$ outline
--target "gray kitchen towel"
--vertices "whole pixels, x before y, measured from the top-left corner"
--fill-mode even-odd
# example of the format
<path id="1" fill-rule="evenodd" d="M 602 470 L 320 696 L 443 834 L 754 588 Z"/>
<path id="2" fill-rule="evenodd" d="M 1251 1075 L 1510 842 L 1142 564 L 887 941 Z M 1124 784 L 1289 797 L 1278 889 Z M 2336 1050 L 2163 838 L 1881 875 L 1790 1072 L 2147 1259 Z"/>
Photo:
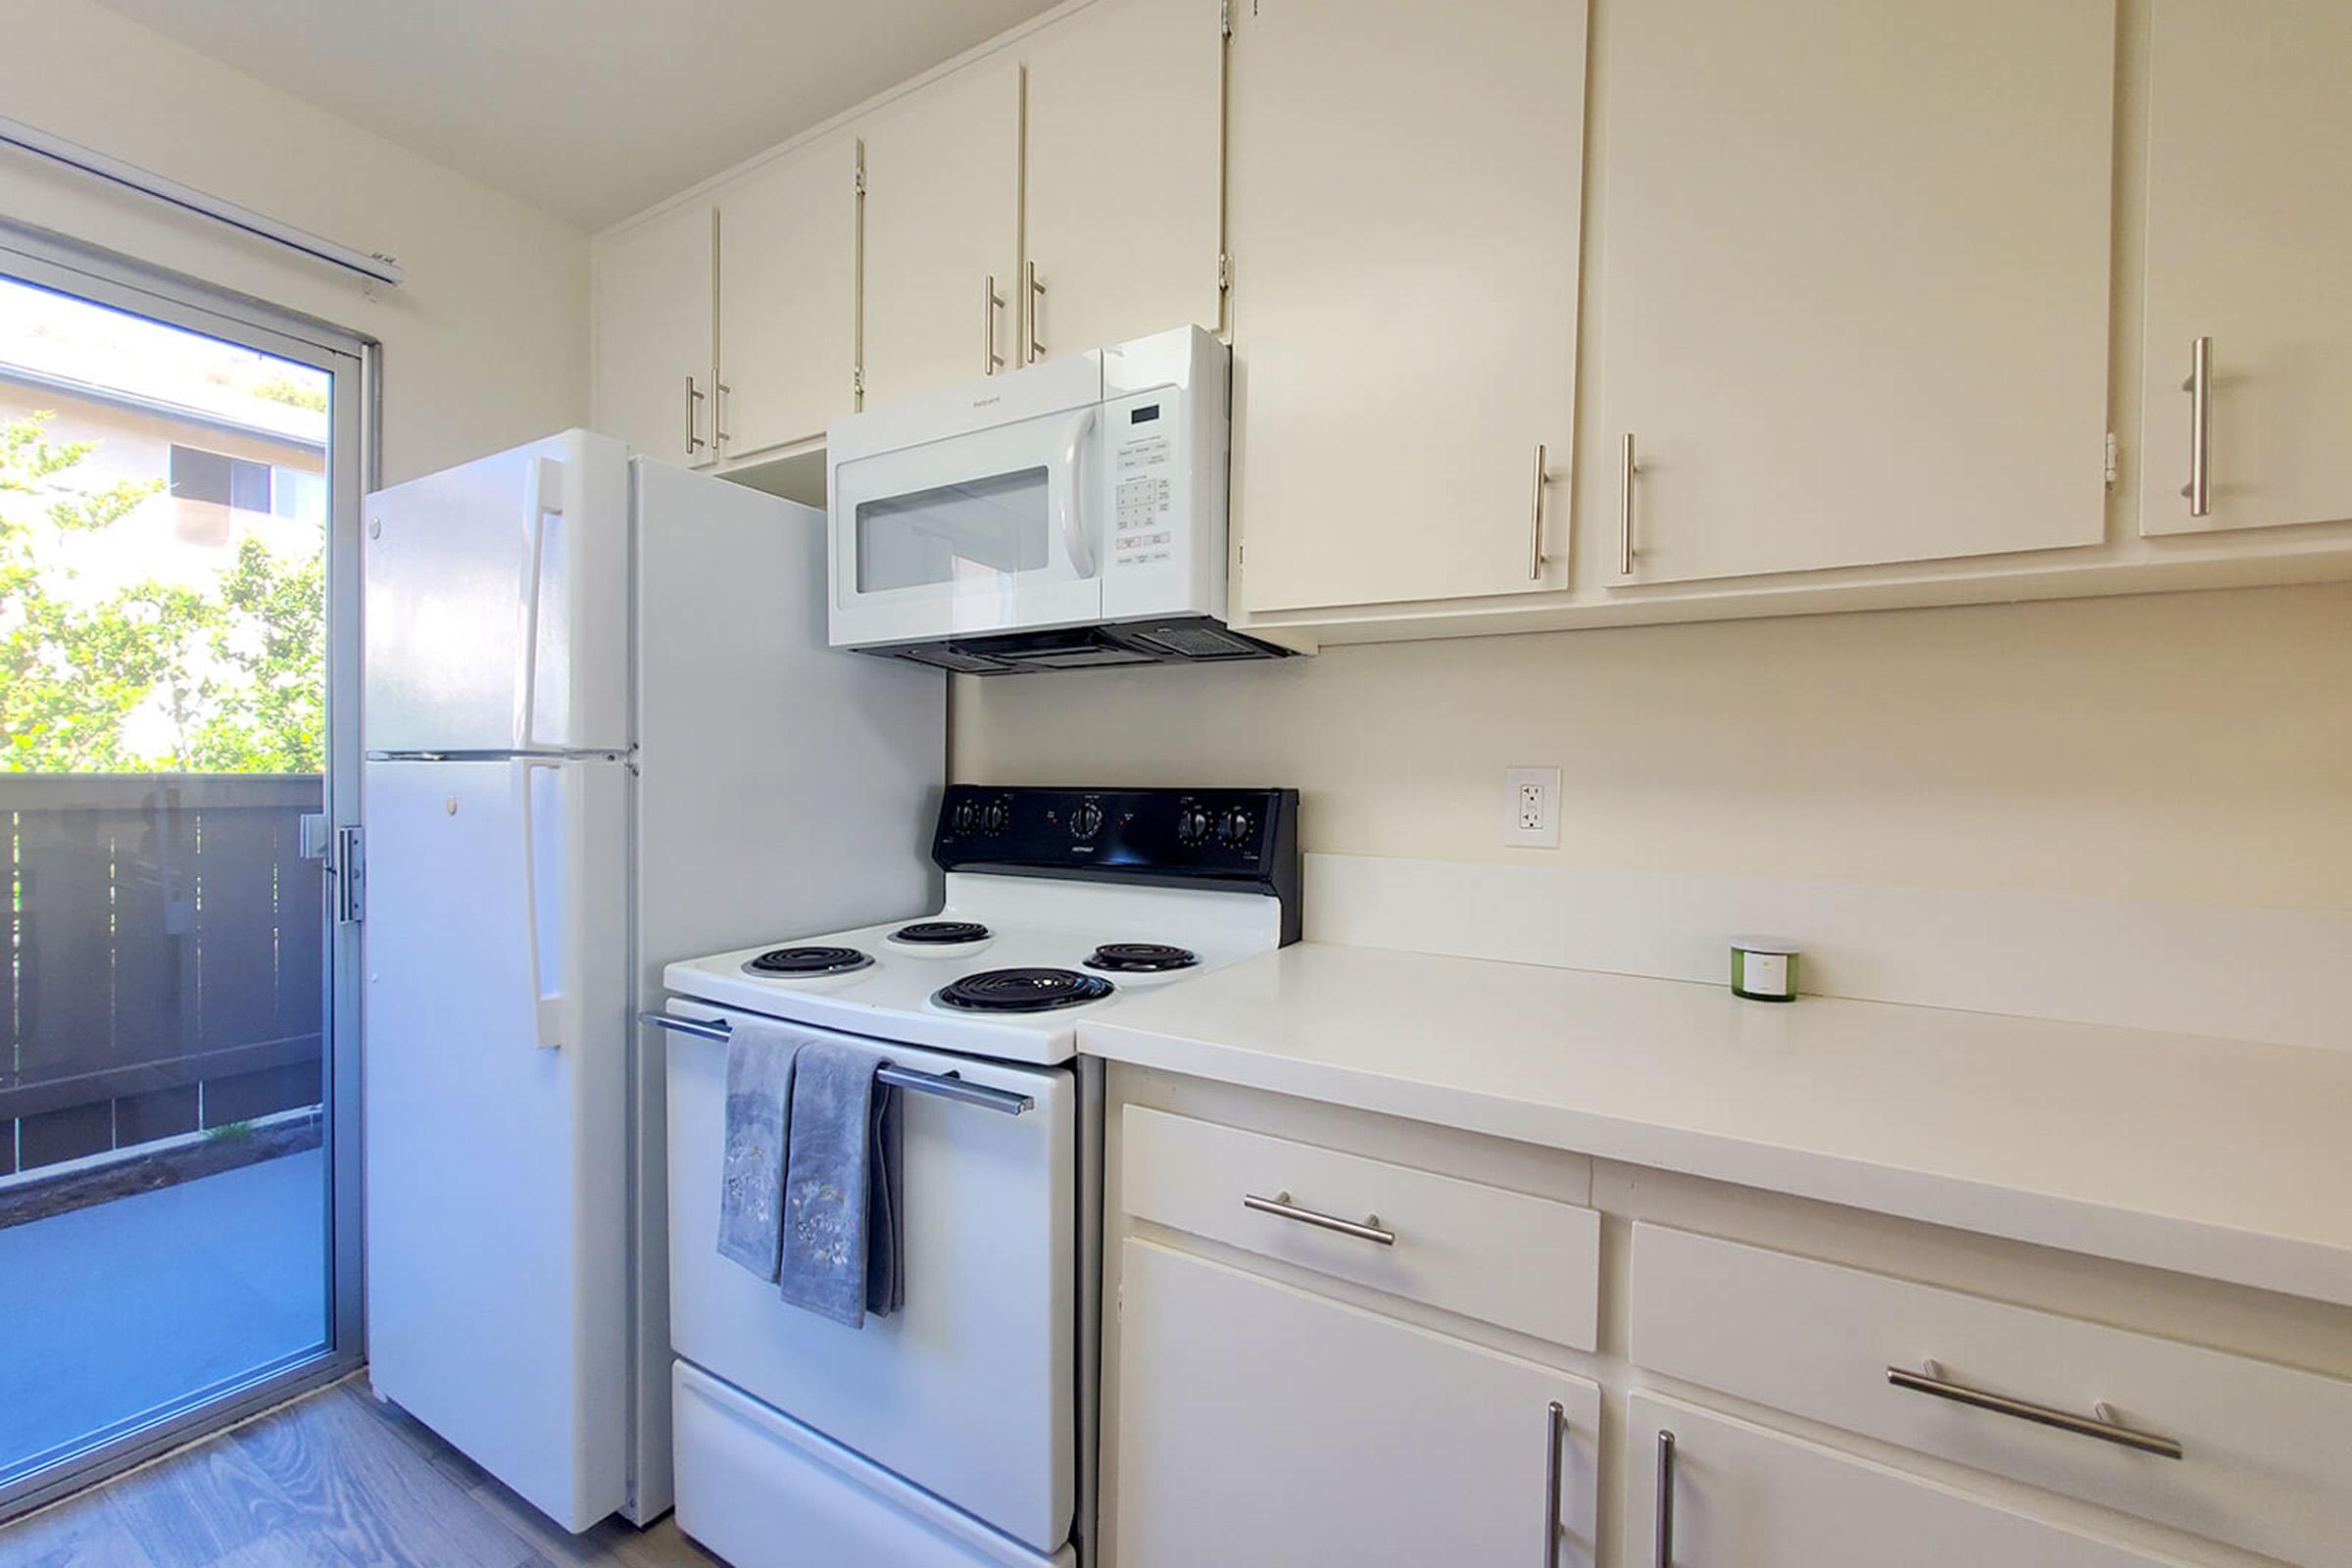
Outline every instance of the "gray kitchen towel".
<path id="1" fill-rule="evenodd" d="M 717 1250 L 763 1281 L 774 1282 L 779 1275 L 788 1111 L 791 1101 L 795 1058 L 803 1038 L 769 1026 L 736 1020 L 727 1045 L 726 1086 Z"/>
<path id="2" fill-rule="evenodd" d="M 861 1327 L 866 1314 L 885 1315 L 903 1305 L 895 1092 L 874 1077 L 884 1060 L 867 1050 L 829 1041 L 809 1041 L 798 1054 L 793 1075 L 784 1188 L 784 1219 L 779 1281 L 782 1299 L 854 1329 Z"/>

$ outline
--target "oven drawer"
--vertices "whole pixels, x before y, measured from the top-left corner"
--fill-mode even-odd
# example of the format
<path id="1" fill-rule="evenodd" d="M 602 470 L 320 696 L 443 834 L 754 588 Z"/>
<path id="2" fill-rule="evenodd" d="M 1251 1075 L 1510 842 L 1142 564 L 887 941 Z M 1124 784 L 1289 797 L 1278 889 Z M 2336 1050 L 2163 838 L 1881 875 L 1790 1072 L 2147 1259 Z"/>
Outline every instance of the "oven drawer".
<path id="1" fill-rule="evenodd" d="M 1577 1205 L 1131 1104 L 1123 1109 L 1121 1201 L 1127 1214 L 1575 1348 L 1593 1349 L 1596 1337 L 1599 1219 L 1596 1212 Z"/>
<path id="2" fill-rule="evenodd" d="M 895 1568 L 1075 1568 L 1075 1549 L 1066 1544 L 1049 1557 L 1019 1545 L 859 1456 L 682 1361 L 673 1366 L 673 1408 L 678 1528 L 737 1568 L 800 1568 L 835 1564 L 891 1564 Z"/>
<path id="3" fill-rule="evenodd" d="M 2300 1564 L 2339 1564 L 2352 1532 L 2352 1494 L 2341 1470 L 2352 1429 L 2352 1383 L 2042 1311 L 1657 1226 L 1638 1223 L 1634 1232 L 1630 1324 L 1632 1360 L 1655 1371 Z M 2178 1443 L 2180 1458 L 2129 1446 L 2134 1436 Z M 2043 1425 L 2049 1417 L 2097 1427 Z"/>

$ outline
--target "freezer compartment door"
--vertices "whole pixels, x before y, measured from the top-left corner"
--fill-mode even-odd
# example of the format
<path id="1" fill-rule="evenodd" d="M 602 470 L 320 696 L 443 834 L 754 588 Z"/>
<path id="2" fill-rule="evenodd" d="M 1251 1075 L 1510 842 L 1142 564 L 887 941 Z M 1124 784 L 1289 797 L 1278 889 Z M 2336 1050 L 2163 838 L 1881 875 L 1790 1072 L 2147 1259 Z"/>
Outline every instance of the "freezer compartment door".
<path id="1" fill-rule="evenodd" d="M 627 1168 L 627 768 L 619 763 L 540 759 L 481 761 L 375 760 L 365 765 L 370 882 L 365 935 L 364 1106 L 368 1348 L 374 1386 L 554 1518 L 578 1531 L 627 1500 L 629 1398 Z"/>
<path id="2" fill-rule="evenodd" d="M 625 448 L 607 437 L 572 431 L 374 493 L 367 501 L 364 742 L 368 753 L 623 750 L 630 746 L 628 593 L 631 516 Z"/>

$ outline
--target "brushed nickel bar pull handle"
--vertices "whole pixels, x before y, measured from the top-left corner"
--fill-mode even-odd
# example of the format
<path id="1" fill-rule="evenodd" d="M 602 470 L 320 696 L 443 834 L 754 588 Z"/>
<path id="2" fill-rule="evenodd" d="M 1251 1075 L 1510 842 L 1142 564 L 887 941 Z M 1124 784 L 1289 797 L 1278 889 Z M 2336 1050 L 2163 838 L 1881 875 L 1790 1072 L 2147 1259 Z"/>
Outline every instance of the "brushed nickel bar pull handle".
<path id="1" fill-rule="evenodd" d="M 725 428 L 726 398 L 732 388 L 723 382 L 714 382 L 715 391 L 713 427 L 715 444 L 722 445 L 731 438 Z"/>
<path id="2" fill-rule="evenodd" d="M 1562 1485 L 1562 1449 L 1568 1426 L 1563 1405 L 1555 1400 L 1548 1404 L 1546 1427 L 1547 1447 L 1544 1520 L 1544 1568 L 1559 1568 L 1560 1558 Z"/>
<path id="3" fill-rule="evenodd" d="M 1035 262 L 1031 261 L 1026 264 L 1027 306 L 1027 337 L 1024 363 L 1036 363 L 1045 354 L 1045 346 L 1040 337 L 1039 328 L 1040 308 L 1046 293 L 1046 286 L 1039 281 Z"/>
<path id="4" fill-rule="evenodd" d="M 2191 373 L 2181 384 L 2181 390 L 2191 395 L 2190 477 L 2180 493 L 2190 502 L 2190 516 L 2204 517 L 2210 514 L 2210 380 L 2212 337 L 2200 336 L 2193 340 Z"/>
<path id="5" fill-rule="evenodd" d="M 1299 1206 L 1294 1203 L 1288 1191 L 1282 1191 L 1270 1199 L 1247 1193 L 1243 1201 L 1246 1208 L 1387 1246 L 1395 1246 L 1396 1233 L 1381 1226 L 1377 1214 L 1368 1215 L 1365 1221 L 1359 1223 Z"/>
<path id="6" fill-rule="evenodd" d="M 2177 1440 L 2136 1430 L 2107 1418 L 2112 1412 L 2102 1404 L 2096 1417 L 2090 1417 L 1968 1387 L 1942 1378 L 1939 1369 L 1931 1361 L 1927 1373 L 1915 1372 L 1894 1365 L 1886 1368 L 1887 1381 L 1895 1387 L 2120 1446 L 2133 1450 L 2177 1461 L 2183 1457 L 2182 1446 Z"/>
<path id="7" fill-rule="evenodd" d="M 1540 581 L 1545 558 L 1544 548 L 1545 490 L 1547 481 L 1546 445 L 1540 442 L 1536 449 L 1533 487 L 1531 541 L 1528 575 L 1530 581 Z"/>
<path id="8" fill-rule="evenodd" d="M 1629 431 L 1623 436 L 1621 477 L 1621 533 L 1620 575 L 1631 576 L 1634 570 L 1635 490 L 1636 477 L 1642 471 L 1638 462 L 1635 433 Z"/>
<path id="9" fill-rule="evenodd" d="M 1674 1474 L 1676 1450 L 1676 1436 L 1671 1430 L 1660 1430 L 1656 1442 L 1656 1483 L 1654 1524 L 1654 1568 L 1671 1568 L 1673 1555 L 1674 1497 Z"/>
<path id="10" fill-rule="evenodd" d="M 935 1074 L 885 1062 L 875 1068 L 876 1081 L 1015 1116 L 1035 1108 L 1034 1096 L 966 1081 L 956 1072 Z M 725 1019 L 702 1020 L 664 1013 L 641 1012 L 638 1017 L 643 1024 L 722 1044 L 732 1039 L 732 1027 Z"/>
<path id="11" fill-rule="evenodd" d="M 688 438 L 686 449 L 689 455 L 701 449 L 707 444 L 699 436 L 698 406 L 704 399 L 705 395 L 697 386 L 695 377 L 691 373 L 686 376 Z"/>
<path id="12" fill-rule="evenodd" d="M 997 350 L 997 317 L 1005 302 L 998 291 L 994 274 L 988 274 L 984 281 L 984 374 L 992 375 L 1004 367 L 1005 362 Z"/>

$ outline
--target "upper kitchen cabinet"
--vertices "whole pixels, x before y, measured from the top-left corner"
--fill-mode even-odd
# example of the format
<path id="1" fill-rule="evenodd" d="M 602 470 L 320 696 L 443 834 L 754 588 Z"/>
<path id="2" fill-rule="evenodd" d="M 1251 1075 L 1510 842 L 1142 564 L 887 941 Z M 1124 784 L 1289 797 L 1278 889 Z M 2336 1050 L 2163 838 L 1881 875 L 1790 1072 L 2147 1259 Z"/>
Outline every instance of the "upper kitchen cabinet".
<path id="1" fill-rule="evenodd" d="M 2140 468 L 2142 533 L 2164 535 L 2352 518 L 2352 310 L 2347 309 L 2346 256 L 2352 256 L 2352 9 L 2338 0 L 2156 0 L 2151 12 L 2144 405 Z"/>
<path id="2" fill-rule="evenodd" d="M 1789 0 L 1764 7 L 1710 0 L 1644 0 L 1611 9 L 1595 41 L 1599 319 L 1605 438 L 1586 462 L 1608 466 L 1606 524 L 1586 534 L 1605 584 L 1640 584 L 2097 545 L 2104 539 L 2116 17 L 2113 0 Z"/>
<path id="3" fill-rule="evenodd" d="M 599 240 L 594 261 L 593 407 L 596 426 L 642 453 L 700 467 L 716 462 L 715 237 L 718 217 L 710 204 L 698 200 Z"/>
<path id="4" fill-rule="evenodd" d="M 719 373 L 725 382 L 723 456 L 734 458 L 823 436 L 827 423 L 857 407 L 858 143 L 844 131 L 771 161 L 720 191 L 719 263 L 720 292 Z"/>
<path id="5" fill-rule="evenodd" d="M 867 407 L 1018 364 L 1021 69 L 1017 57 L 1004 51 L 973 63 L 890 104 L 860 124 L 866 180 L 863 217 L 863 367 Z"/>
<path id="6" fill-rule="evenodd" d="M 1575 401 L 1586 6 L 1569 0 L 1494 0 L 1473 7 L 1434 7 L 1411 0 L 1264 0 L 1235 8 L 1230 63 L 1228 224 L 1236 360 L 1234 502 L 1241 604 L 1263 618 L 1291 610 L 1509 594 L 1567 586 L 1568 484 Z"/>
<path id="7" fill-rule="evenodd" d="M 1091 349 L 1189 323 L 1218 330 L 1223 297 L 1218 276 L 1223 209 L 1224 40 L 1219 0 L 1102 0 L 1035 34 L 1027 54 L 1025 330 L 1021 362 Z"/>

